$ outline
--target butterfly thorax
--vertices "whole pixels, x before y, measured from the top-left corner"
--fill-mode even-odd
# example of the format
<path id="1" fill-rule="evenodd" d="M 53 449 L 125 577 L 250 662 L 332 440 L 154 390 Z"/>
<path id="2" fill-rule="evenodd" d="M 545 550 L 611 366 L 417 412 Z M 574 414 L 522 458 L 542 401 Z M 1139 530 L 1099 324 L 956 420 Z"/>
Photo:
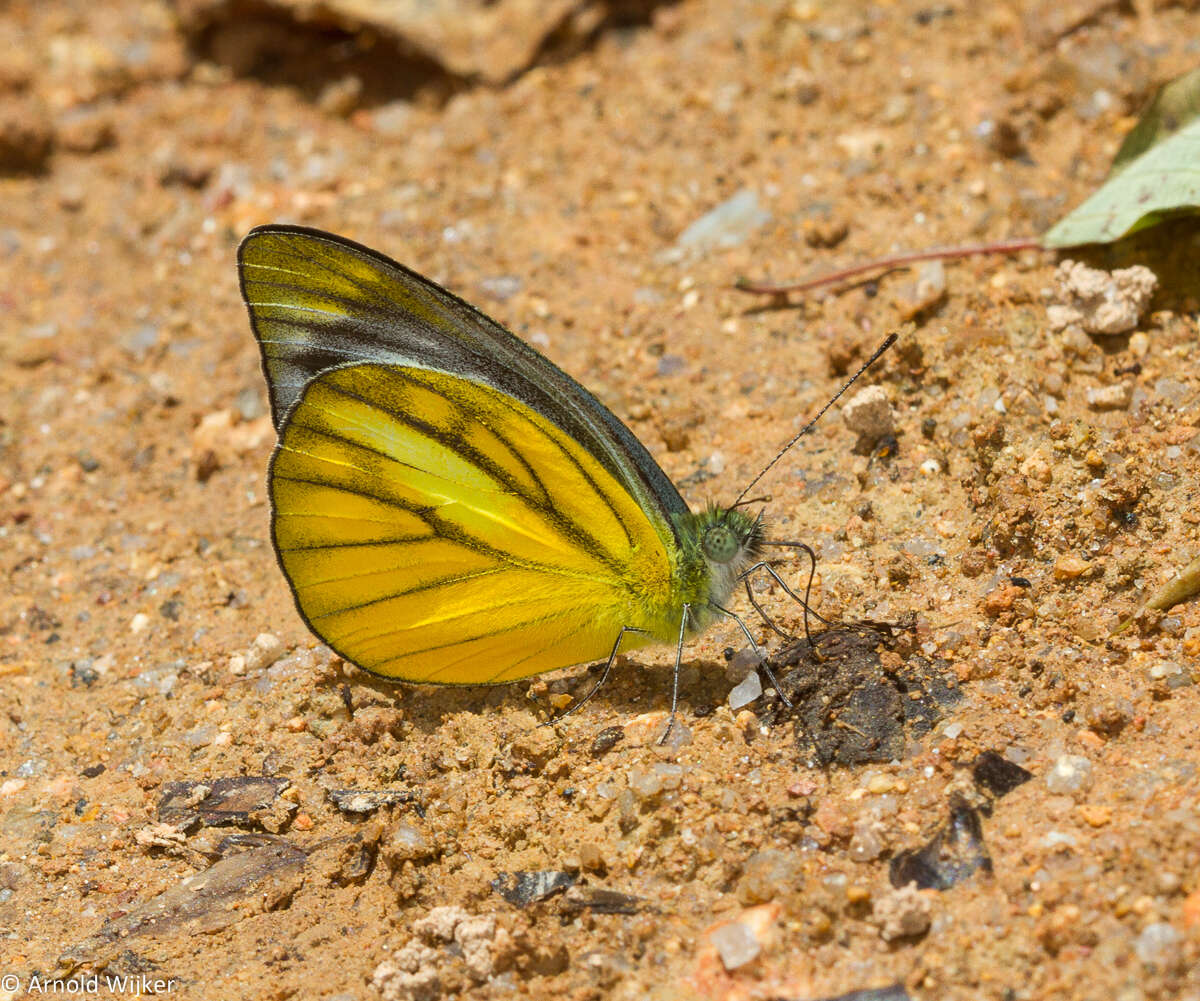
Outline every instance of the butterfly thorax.
<path id="1" fill-rule="evenodd" d="M 710 506 L 700 512 L 686 512 L 673 516 L 680 549 L 676 573 L 677 579 L 676 598 L 681 606 L 685 601 L 690 607 L 688 634 L 695 634 L 705 629 L 719 613 L 715 607 L 726 605 L 741 575 L 761 558 L 763 533 L 761 518 L 751 516 L 739 510 Z"/>

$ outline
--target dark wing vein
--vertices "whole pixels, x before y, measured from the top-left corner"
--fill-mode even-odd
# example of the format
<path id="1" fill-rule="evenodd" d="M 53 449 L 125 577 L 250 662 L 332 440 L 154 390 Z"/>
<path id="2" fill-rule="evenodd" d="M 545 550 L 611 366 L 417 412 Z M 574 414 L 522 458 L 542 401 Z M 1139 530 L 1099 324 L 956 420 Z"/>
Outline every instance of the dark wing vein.
<path id="1" fill-rule="evenodd" d="M 614 571 L 620 572 L 622 565 L 596 538 L 576 523 L 566 518 L 552 502 L 548 494 L 543 498 L 534 497 L 488 456 L 460 437 L 446 433 L 433 425 L 410 414 L 403 413 L 361 396 L 336 383 L 325 383 L 326 387 L 384 413 L 422 435 L 437 442 L 472 464 L 484 470 L 492 479 L 500 481 L 512 493 L 520 497 L 554 525 L 560 532 Z M 607 495 L 573 455 L 551 436 L 544 435 L 581 475 L 610 511 L 632 546 L 632 540 L 627 527 Z M 407 380 L 413 385 L 439 396 L 457 409 L 456 401 L 436 387 L 414 380 Z M 496 429 L 489 427 L 490 432 L 500 438 L 511 451 L 515 451 Z M 415 468 L 420 468 L 393 457 L 394 461 Z M 545 491 L 544 485 L 538 476 L 538 484 Z"/>

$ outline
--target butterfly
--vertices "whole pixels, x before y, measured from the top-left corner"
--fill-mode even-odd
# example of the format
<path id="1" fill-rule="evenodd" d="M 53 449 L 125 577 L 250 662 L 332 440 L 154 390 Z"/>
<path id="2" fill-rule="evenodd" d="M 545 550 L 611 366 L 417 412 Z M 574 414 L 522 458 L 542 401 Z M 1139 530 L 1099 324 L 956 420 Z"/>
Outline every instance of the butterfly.
<path id="1" fill-rule="evenodd" d="M 755 568 L 768 566 L 763 520 L 734 505 L 693 511 L 639 440 L 608 408 L 552 362 L 468 303 L 390 258 L 339 236 L 299 226 L 270 225 L 251 230 L 237 252 L 241 287 L 261 354 L 278 441 L 269 465 L 272 543 L 300 614 L 312 632 L 348 661 L 383 678 L 416 683 L 479 685 L 509 682 L 568 666 L 607 659 L 602 684 L 618 652 L 656 642 L 676 645 L 676 681 L 683 642 L 721 617 L 732 617 L 754 645 L 744 622 L 725 607 L 735 587 Z"/>

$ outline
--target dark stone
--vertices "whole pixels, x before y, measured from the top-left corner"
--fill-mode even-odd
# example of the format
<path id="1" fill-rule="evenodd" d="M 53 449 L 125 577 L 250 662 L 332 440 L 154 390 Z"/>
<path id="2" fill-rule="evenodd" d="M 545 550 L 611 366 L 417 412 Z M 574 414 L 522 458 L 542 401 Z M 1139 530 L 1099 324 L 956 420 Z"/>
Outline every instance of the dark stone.
<path id="1" fill-rule="evenodd" d="M 332 802 L 343 812 L 355 814 L 367 814 L 384 806 L 415 802 L 417 797 L 413 791 L 404 789 L 365 790 L 343 789 L 341 790 L 329 790 L 328 795 Z"/>
<path id="2" fill-rule="evenodd" d="M 565 872 L 551 870 L 514 873 L 501 873 L 490 884 L 492 888 L 511 904 L 522 908 L 546 899 L 556 893 L 569 888 L 575 883 L 577 878 Z"/>
<path id="3" fill-rule="evenodd" d="M 878 462 L 888 463 L 899 454 L 899 442 L 895 435 L 888 433 L 879 438 L 870 448 L 868 465 Z"/>
<path id="4" fill-rule="evenodd" d="M 565 896 L 562 905 L 562 911 L 565 916 L 573 916 L 584 911 L 590 911 L 594 913 L 632 915 L 642 909 L 644 902 L 639 897 L 603 888 L 581 887 L 572 887 Z"/>
<path id="5" fill-rule="evenodd" d="M 616 746 L 625 736 L 623 728 L 617 726 L 612 726 L 600 731 L 593 740 L 589 751 L 593 757 L 600 757 Z"/>
<path id="6" fill-rule="evenodd" d="M 892 885 L 898 888 L 914 881 L 920 889 L 945 890 L 968 878 L 979 870 L 990 873 L 992 869 L 992 862 L 983 841 L 980 813 L 958 795 L 951 797 L 949 822 L 922 848 L 898 853 L 890 862 L 889 875 Z"/>
<path id="7" fill-rule="evenodd" d="M 26 611 L 26 622 L 30 630 L 40 632 L 49 631 L 61 627 L 62 623 L 56 616 L 34 604 Z"/>
<path id="8" fill-rule="evenodd" d="M 70 671 L 72 687 L 84 686 L 89 687 L 99 680 L 100 675 L 91 665 L 91 660 L 72 663 Z"/>
<path id="9" fill-rule="evenodd" d="M 1032 773 L 1020 766 L 1008 760 L 993 750 L 987 750 L 979 753 L 972 766 L 972 775 L 976 785 L 993 796 L 999 798 L 1031 779 Z"/>
<path id="10" fill-rule="evenodd" d="M 203 782 L 182 781 L 167 783 L 157 810 L 158 820 L 185 828 L 196 826 L 220 826 L 257 827 L 264 813 L 270 810 L 281 792 L 290 785 L 289 779 L 248 776 L 234 776 Z M 210 791 L 200 799 L 199 787 L 205 787 Z"/>

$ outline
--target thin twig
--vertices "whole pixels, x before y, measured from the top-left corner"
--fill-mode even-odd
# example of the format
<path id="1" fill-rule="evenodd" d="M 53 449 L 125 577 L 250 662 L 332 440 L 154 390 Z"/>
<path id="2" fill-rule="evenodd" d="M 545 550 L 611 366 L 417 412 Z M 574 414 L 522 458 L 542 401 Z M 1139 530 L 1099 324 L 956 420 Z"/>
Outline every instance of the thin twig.
<path id="1" fill-rule="evenodd" d="M 1024 238 L 1014 240 L 931 250 L 893 256 L 850 267 L 815 278 L 791 284 L 774 284 L 739 278 L 734 286 L 737 290 L 755 294 L 778 295 L 807 292 L 824 286 L 841 283 L 862 274 L 873 271 L 890 271 L 910 264 L 928 260 L 950 260 L 986 254 L 1011 254 L 1026 250 L 1045 249 L 1036 238 Z"/>

